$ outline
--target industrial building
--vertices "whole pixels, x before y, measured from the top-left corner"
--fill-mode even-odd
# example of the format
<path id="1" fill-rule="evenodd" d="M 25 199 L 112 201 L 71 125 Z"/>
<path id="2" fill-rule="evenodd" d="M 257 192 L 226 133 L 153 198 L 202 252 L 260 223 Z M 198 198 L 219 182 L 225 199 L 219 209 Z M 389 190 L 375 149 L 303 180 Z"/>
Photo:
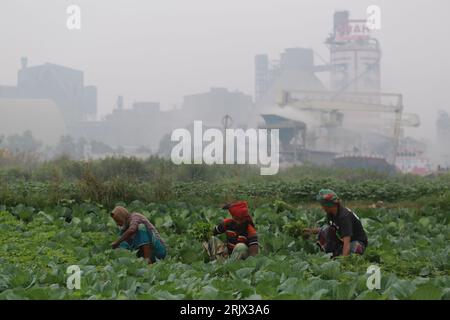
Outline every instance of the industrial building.
<path id="1" fill-rule="evenodd" d="M 34 99 L 52 101 L 52 106 L 56 106 L 59 112 L 62 116 L 63 123 L 57 124 L 52 122 L 51 125 L 55 127 L 55 132 L 59 132 L 58 128 L 64 127 L 68 134 L 77 135 L 76 131 L 79 126 L 79 122 L 88 120 L 96 115 L 97 111 L 97 88 L 94 86 L 85 86 L 84 81 L 84 73 L 81 71 L 50 63 L 34 66 L 28 66 L 28 61 L 25 57 L 21 59 L 21 68 L 18 72 L 16 86 L 0 86 L 0 99 L 9 99 L 2 101 L 3 105 L 7 104 L 11 104 L 11 109 L 15 106 L 32 104 Z M 23 123 L 32 123 L 34 119 L 34 111 L 44 114 L 48 111 L 50 103 L 35 103 L 33 112 L 27 113 L 22 113 L 20 118 Z M 58 117 L 53 117 L 49 114 L 51 118 L 55 119 Z"/>
<path id="2" fill-rule="evenodd" d="M 181 108 L 163 112 L 158 102 L 133 102 L 129 108 L 125 108 L 123 97 L 118 97 L 116 108 L 102 120 L 95 120 L 97 113 L 97 87 L 85 85 L 82 71 L 49 63 L 30 67 L 26 58 L 22 58 L 16 86 L 0 86 L 0 107 L 9 111 L 2 114 L 0 135 L 7 133 L 21 133 L 26 130 L 32 130 L 36 137 L 43 137 L 45 142 L 59 139 L 59 134 L 68 134 L 76 139 L 81 138 L 123 148 L 130 154 L 143 150 L 153 153 L 160 149 L 174 129 L 190 127 L 195 120 L 201 120 L 206 127 L 225 128 L 229 127 L 279 129 L 280 143 L 280 161 L 288 164 L 297 163 L 310 163 L 341 166 L 350 164 L 355 167 L 398 168 L 403 171 L 417 170 L 406 156 L 412 154 L 403 135 L 404 127 L 416 127 L 421 124 L 418 115 L 404 113 L 403 96 L 399 93 L 386 93 L 381 91 L 381 47 L 379 42 L 361 19 L 351 19 L 348 11 L 339 11 L 334 14 L 331 34 L 323 41 L 329 50 L 329 62 L 321 58 L 319 64 L 315 59 L 317 55 L 311 48 L 286 48 L 276 59 L 272 59 L 266 54 L 255 55 L 255 83 L 254 102 L 250 95 L 224 88 L 212 88 L 208 91 L 184 96 Z M 50 129 L 54 128 L 54 137 L 50 139 L 32 122 L 41 118 L 34 113 L 50 114 Z M 444 142 L 448 141 L 450 135 L 448 115 L 441 115 L 438 125 L 438 136 Z M 8 118 L 2 115 L 23 119 L 23 125 L 12 131 L 8 127 Z M 443 148 L 443 158 L 450 159 L 450 150 Z M 423 158 L 424 148 L 414 150 Z M 328 87 L 320 80 L 329 76 Z M 11 108 L 19 109 L 13 115 Z M 34 106 L 32 112 L 24 111 Z"/>
<path id="3" fill-rule="evenodd" d="M 133 102 L 130 108 L 125 108 L 123 97 L 118 96 L 116 107 L 113 112 L 100 121 L 80 122 L 79 135 L 89 140 L 94 139 L 115 147 L 120 146 L 131 153 L 136 153 L 138 149 L 149 148 L 154 154 L 160 147 L 161 139 L 171 133 L 174 129 L 188 127 L 196 120 L 201 120 L 205 125 L 222 128 L 225 117 L 230 125 L 245 127 L 253 104 L 251 96 L 238 91 L 232 92 L 224 88 L 212 88 L 207 92 L 185 96 L 181 108 L 167 111 L 162 111 L 158 102 Z"/>
<path id="4" fill-rule="evenodd" d="M 225 88 L 210 88 L 210 91 L 202 93 L 184 96 L 182 107 L 179 115 L 185 119 L 185 126 L 191 124 L 196 120 L 200 120 L 208 126 L 212 126 L 221 128 L 223 125 L 223 120 L 226 116 L 234 126 L 242 127 L 246 127 L 252 112 L 253 104 L 252 97 L 239 91 L 232 92 Z"/>
<path id="5" fill-rule="evenodd" d="M 429 174 L 433 171 L 433 166 L 430 160 L 426 155 L 427 149 L 427 145 L 425 142 L 421 142 L 409 137 L 407 137 L 400 140 L 399 146 L 397 154 L 396 165 L 399 170 L 404 173 L 408 173 L 423 176 Z"/>
<path id="6" fill-rule="evenodd" d="M 119 96 L 117 107 L 101 121 L 88 123 L 84 123 L 85 129 L 85 138 L 90 139 L 97 139 L 111 146 L 120 146 L 131 152 L 139 148 L 146 147 L 152 150 L 156 150 L 159 144 L 159 141 L 166 132 L 172 131 L 172 126 L 177 124 L 173 120 L 175 115 L 173 111 L 161 112 L 159 103 L 155 102 L 136 102 L 132 104 L 131 108 L 125 109 L 122 103 L 122 98 Z"/>
<path id="7" fill-rule="evenodd" d="M 304 48 L 288 48 L 281 54 L 279 59 L 269 60 L 268 55 L 264 54 L 255 55 L 255 102 L 258 107 L 268 105 L 272 105 L 276 100 L 277 94 L 282 90 L 325 90 L 324 86 L 315 73 L 319 68 L 314 67 L 314 54 L 312 49 Z"/>
<path id="8" fill-rule="evenodd" d="M 450 116 L 448 112 L 442 110 L 438 113 L 437 126 L 437 140 L 439 148 L 439 153 L 440 161 L 441 165 L 445 167 L 450 168 L 450 142 L 449 144 L 450 138 Z"/>
<path id="9" fill-rule="evenodd" d="M 403 127 L 418 127 L 421 121 L 417 115 L 404 113 L 403 99 L 400 93 L 385 93 L 381 91 L 381 45 L 366 26 L 366 20 L 350 19 L 349 11 L 339 11 L 334 14 L 332 31 L 325 41 L 330 53 L 330 62 L 315 63 L 313 50 L 305 48 L 291 48 L 286 50 L 275 63 L 271 63 L 266 55 L 256 55 L 255 60 L 255 86 L 256 108 L 263 121 L 259 127 L 280 130 L 280 145 L 282 161 L 297 163 L 311 162 L 316 164 L 335 165 L 350 164 L 354 167 L 390 168 L 395 169 L 399 144 L 403 138 Z M 328 88 L 318 78 L 318 72 L 328 72 L 330 84 Z"/>
<path id="10" fill-rule="evenodd" d="M 380 72 L 380 66 L 381 54 L 380 45 L 377 39 L 372 36 L 371 32 L 366 25 L 366 20 L 354 20 L 350 19 L 348 11 L 335 12 L 333 34 L 324 42 L 328 45 L 330 52 L 330 90 L 334 91 L 363 92 L 368 92 L 379 93 L 381 89 Z M 379 102 L 374 96 L 372 96 L 375 102 Z"/>

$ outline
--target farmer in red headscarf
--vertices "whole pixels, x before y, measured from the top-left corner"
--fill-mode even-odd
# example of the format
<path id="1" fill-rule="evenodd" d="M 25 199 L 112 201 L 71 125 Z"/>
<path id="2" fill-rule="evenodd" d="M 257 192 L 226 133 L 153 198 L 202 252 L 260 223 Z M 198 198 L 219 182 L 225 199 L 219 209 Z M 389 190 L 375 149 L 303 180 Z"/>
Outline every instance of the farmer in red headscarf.
<path id="1" fill-rule="evenodd" d="M 231 215 L 231 218 L 226 218 L 215 227 L 213 231 L 214 236 L 220 234 L 225 233 L 227 238 L 226 244 L 226 248 L 221 249 L 221 245 L 220 240 L 215 237 L 212 238 L 208 244 L 208 248 L 206 248 L 211 258 L 216 258 L 220 256 L 230 256 L 230 259 L 234 260 L 245 259 L 250 255 L 251 256 L 257 255 L 259 251 L 259 246 L 257 232 L 251 216 L 248 211 L 248 206 L 246 201 L 239 201 L 226 205 L 221 209 L 227 209 Z"/>

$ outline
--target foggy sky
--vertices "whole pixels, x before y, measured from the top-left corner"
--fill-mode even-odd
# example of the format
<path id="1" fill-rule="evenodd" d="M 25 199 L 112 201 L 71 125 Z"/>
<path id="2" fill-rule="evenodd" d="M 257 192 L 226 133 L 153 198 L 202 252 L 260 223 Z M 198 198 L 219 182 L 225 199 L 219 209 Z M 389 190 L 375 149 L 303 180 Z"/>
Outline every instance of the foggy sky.
<path id="1" fill-rule="evenodd" d="M 335 10 L 350 10 L 350 18 L 365 18 L 367 5 L 378 5 L 381 9 L 381 30 L 376 33 L 381 43 L 382 54 L 381 67 L 383 92 L 402 92 L 406 111 L 419 113 L 423 123 L 421 128 L 408 131 L 413 135 L 434 138 L 434 125 L 438 108 L 450 111 L 450 43 L 450 2 L 446 0 L 386 0 L 382 1 L 348 0 L 157 0 L 38 0 L 0 0 L 0 85 L 15 85 L 21 56 L 27 56 L 30 66 L 50 62 L 84 71 L 86 85 L 98 85 L 98 97 L 99 113 L 105 114 L 111 111 L 119 94 L 124 95 L 126 107 L 135 101 L 158 101 L 165 110 L 181 103 L 184 95 L 208 91 L 210 87 L 225 87 L 254 95 L 254 54 L 267 53 L 275 60 L 286 47 L 310 47 L 328 61 L 329 53 L 323 42 L 332 30 L 332 16 Z M 67 14 L 66 9 L 71 3 L 81 6 L 82 30 L 70 32 L 66 27 Z"/>

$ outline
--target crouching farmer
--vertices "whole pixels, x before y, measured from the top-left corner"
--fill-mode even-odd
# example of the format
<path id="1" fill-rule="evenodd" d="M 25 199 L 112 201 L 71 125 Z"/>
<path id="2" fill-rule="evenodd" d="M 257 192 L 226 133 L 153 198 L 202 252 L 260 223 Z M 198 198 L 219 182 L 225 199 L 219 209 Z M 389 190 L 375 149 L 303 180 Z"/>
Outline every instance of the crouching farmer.
<path id="1" fill-rule="evenodd" d="M 253 256 L 258 254 L 259 250 L 258 236 L 252 218 L 248 211 L 247 201 L 240 201 L 226 205 L 221 209 L 227 209 L 231 215 L 231 218 L 226 218 L 213 229 L 213 236 L 209 242 L 204 245 L 211 259 L 222 259 L 228 257 L 232 260 L 246 259 L 249 256 Z M 225 233 L 227 239 L 225 244 L 216 237 L 214 236 Z"/>
<path id="2" fill-rule="evenodd" d="M 326 218 L 328 223 L 320 228 L 305 229 L 305 235 L 312 234 L 318 234 L 318 239 L 317 243 L 323 251 L 333 254 L 333 257 L 341 255 L 346 256 L 352 253 L 357 254 L 363 254 L 368 244 L 367 236 L 361 222 L 356 214 L 349 209 L 342 206 L 339 198 L 335 192 L 329 189 L 321 189 L 316 198 L 321 205 L 326 214 Z"/>
<path id="3" fill-rule="evenodd" d="M 153 224 L 143 215 L 139 213 L 129 213 L 127 209 L 118 205 L 111 213 L 111 216 L 117 225 L 121 227 L 120 238 L 112 243 L 112 248 L 115 249 L 119 247 L 133 251 L 137 250 L 137 256 L 142 257 L 150 264 L 156 262 L 156 259 L 164 259 L 166 255 L 166 246 Z"/>

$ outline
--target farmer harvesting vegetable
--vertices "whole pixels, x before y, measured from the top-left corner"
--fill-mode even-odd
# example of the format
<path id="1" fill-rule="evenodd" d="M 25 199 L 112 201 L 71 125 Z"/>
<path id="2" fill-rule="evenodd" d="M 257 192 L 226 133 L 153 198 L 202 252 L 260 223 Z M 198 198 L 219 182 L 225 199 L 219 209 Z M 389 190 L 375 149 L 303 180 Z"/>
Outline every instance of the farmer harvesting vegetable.
<path id="1" fill-rule="evenodd" d="M 231 215 L 231 218 L 227 218 L 225 219 L 213 229 L 213 236 L 224 233 L 225 233 L 227 238 L 226 248 L 223 248 L 223 244 L 217 237 L 212 237 L 208 244 L 208 248 L 206 248 L 210 255 L 214 258 L 221 256 L 230 256 L 231 260 L 245 259 L 249 256 L 257 255 L 259 251 L 259 246 L 257 232 L 251 216 L 248 211 L 248 206 L 246 201 L 240 201 L 225 205 L 222 209 L 227 209 Z"/>
<path id="2" fill-rule="evenodd" d="M 335 192 L 329 189 L 321 189 L 315 199 L 319 201 L 325 213 L 326 211 L 328 224 L 320 228 L 304 229 L 305 235 L 312 234 L 318 234 L 318 243 L 322 250 L 328 253 L 333 253 L 333 256 L 341 255 L 346 256 L 352 253 L 363 254 L 368 244 L 367 236 L 359 219 L 355 213 L 341 205 L 341 201 Z"/>
<path id="3" fill-rule="evenodd" d="M 156 259 L 163 259 L 166 255 L 166 247 L 158 232 L 154 226 L 145 216 L 139 213 L 131 213 L 125 208 L 117 205 L 111 213 L 111 216 L 117 225 L 121 227 L 120 238 L 112 243 L 112 248 L 114 249 L 119 247 L 130 250 L 138 250 L 138 256 L 143 258 L 150 264 L 156 262 Z"/>

